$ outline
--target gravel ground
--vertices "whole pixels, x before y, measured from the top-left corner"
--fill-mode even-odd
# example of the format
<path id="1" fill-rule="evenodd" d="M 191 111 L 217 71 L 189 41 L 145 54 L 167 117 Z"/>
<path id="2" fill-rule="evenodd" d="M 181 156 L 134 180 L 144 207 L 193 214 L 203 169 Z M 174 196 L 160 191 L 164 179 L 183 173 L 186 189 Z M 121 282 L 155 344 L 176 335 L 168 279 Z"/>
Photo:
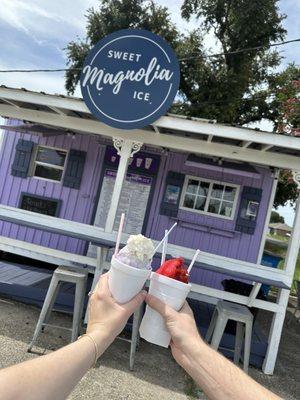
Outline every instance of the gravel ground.
<path id="1" fill-rule="evenodd" d="M 142 341 L 136 357 L 135 372 L 130 372 L 128 367 L 129 359 L 129 343 L 117 339 L 93 369 L 90 370 L 77 386 L 68 400 L 97 399 L 122 400 L 135 400 L 140 399 L 149 400 L 158 399 L 162 400 L 205 399 L 204 395 L 195 386 L 191 380 L 172 359 L 169 350 L 159 348 Z M 39 313 L 38 308 L 4 299 L 0 299 L 0 367 L 5 367 L 23 361 L 37 357 L 37 354 L 28 354 L 26 350 L 34 329 Z M 300 326 L 294 318 L 291 324 L 284 328 L 276 370 L 274 376 L 266 376 L 256 369 L 250 368 L 250 375 L 255 379 L 287 400 L 295 400 L 300 399 L 300 385 L 299 381 L 300 369 Z M 69 333 L 48 328 L 46 333 L 40 335 L 38 346 L 34 349 L 39 353 L 48 352 L 58 348 L 68 343 Z M 71 322 L 70 316 L 60 313 L 54 313 L 52 322 L 61 326 L 70 326 Z M 260 318 L 263 328 L 267 329 L 270 325 L 270 314 L 261 312 Z"/>

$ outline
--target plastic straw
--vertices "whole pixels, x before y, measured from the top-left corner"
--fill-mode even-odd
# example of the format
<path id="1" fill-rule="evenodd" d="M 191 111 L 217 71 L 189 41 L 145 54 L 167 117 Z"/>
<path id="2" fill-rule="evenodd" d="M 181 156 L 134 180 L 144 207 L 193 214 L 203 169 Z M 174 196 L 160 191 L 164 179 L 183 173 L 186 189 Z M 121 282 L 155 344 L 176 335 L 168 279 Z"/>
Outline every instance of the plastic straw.
<path id="1" fill-rule="evenodd" d="M 198 248 L 197 251 L 196 251 L 192 260 L 187 270 L 188 275 L 189 274 L 198 256 L 200 252 L 200 251 Z"/>
<path id="2" fill-rule="evenodd" d="M 156 247 L 153 254 L 154 256 L 155 254 L 160 247 L 164 242 L 165 240 L 171 232 L 175 227 L 177 224 L 177 222 L 173 224 L 173 225 L 167 232 L 163 238 Z"/>
<path id="3" fill-rule="evenodd" d="M 162 255 L 161 259 L 161 263 L 162 265 L 165 261 L 166 257 L 166 253 L 168 241 L 168 235 L 167 237 L 168 230 L 165 230 L 165 239 L 163 243 Z"/>
<path id="4" fill-rule="evenodd" d="M 119 227 L 117 237 L 115 249 L 114 256 L 118 255 L 120 242 L 125 219 L 125 213 L 122 213 L 121 215 Z"/>

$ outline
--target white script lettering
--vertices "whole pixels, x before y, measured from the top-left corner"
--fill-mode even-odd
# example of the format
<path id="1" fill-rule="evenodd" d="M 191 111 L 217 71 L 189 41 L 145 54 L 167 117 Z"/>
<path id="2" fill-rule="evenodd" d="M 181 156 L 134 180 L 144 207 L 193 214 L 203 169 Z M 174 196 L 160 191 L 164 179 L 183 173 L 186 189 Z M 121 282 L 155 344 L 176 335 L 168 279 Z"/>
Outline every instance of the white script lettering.
<path id="1" fill-rule="evenodd" d="M 158 80 L 163 81 L 168 81 L 172 78 L 173 74 L 169 69 L 162 68 L 158 62 L 155 56 L 150 62 L 147 68 L 141 68 L 135 71 L 135 70 L 120 71 L 116 73 L 105 72 L 105 68 L 99 69 L 90 65 L 86 65 L 83 70 L 84 77 L 82 83 L 83 88 L 88 84 L 91 85 L 95 85 L 98 91 L 103 90 L 103 85 L 109 85 L 113 87 L 113 93 L 118 94 L 121 88 L 124 81 L 139 82 L 143 81 L 146 86 L 150 86 L 153 82 Z M 108 51 L 111 52 L 112 50 Z"/>

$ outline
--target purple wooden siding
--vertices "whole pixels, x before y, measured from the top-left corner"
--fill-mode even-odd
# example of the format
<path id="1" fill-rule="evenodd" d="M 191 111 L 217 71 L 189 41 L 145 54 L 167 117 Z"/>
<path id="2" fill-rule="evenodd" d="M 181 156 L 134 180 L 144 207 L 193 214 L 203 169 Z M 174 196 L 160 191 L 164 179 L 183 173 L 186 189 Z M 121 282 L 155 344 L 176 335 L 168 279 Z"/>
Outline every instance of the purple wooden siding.
<path id="1" fill-rule="evenodd" d="M 256 168 L 260 174 L 260 179 L 243 176 L 241 172 L 237 174 L 193 167 L 184 165 L 188 154 L 171 152 L 167 155 L 161 153 L 161 161 L 152 202 L 149 213 L 146 235 L 158 240 L 164 235 L 164 230 L 174 224 L 174 219 L 159 214 L 166 178 L 168 171 L 173 171 L 219 181 L 240 185 L 240 198 L 243 186 L 251 186 L 263 189 L 263 193 L 255 234 L 249 235 L 234 231 L 235 220 L 229 220 L 211 216 L 207 216 L 187 211 L 179 210 L 178 217 L 178 226 L 170 238 L 170 242 L 192 248 L 199 248 L 204 251 L 219 255 L 247 261 L 256 262 L 258 254 L 273 180 L 270 171 L 266 168 Z M 2 150 L 0 154 L 0 203 L 18 208 L 21 191 L 63 200 L 59 217 L 89 224 L 91 220 L 97 193 L 98 185 L 104 157 L 105 145 L 99 144 L 92 135 L 76 135 L 75 140 L 66 135 L 44 138 L 28 134 L 23 135 L 24 139 L 30 139 L 39 144 L 67 149 L 73 148 L 88 152 L 80 190 L 63 187 L 61 183 L 54 183 L 32 178 L 22 179 L 11 175 L 11 166 L 14 156 L 16 144 L 21 134 L 10 132 L 5 134 Z M 86 242 L 64 236 L 19 226 L 15 224 L 0 222 L 0 234 L 21 240 L 75 253 L 83 254 Z M 192 281 L 214 287 L 220 288 L 222 279 L 228 276 L 195 268 L 192 272 Z M 237 215 L 240 199 L 239 197 L 235 215 Z M 15 124 L 18 122 L 10 121 L 8 123 Z"/>
<path id="2" fill-rule="evenodd" d="M 85 166 L 80 189 L 78 190 L 65 187 L 60 183 L 55 183 L 30 177 L 26 179 L 15 177 L 11 175 L 11 165 L 13 161 L 17 142 L 20 137 L 20 133 L 6 132 L 0 154 L 0 203 L 14 207 L 18 207 L 21 192 L 27 192 L 29 193 L 62 200 L 59 217 L 88 224 L 91 223 L 92 214 L 96 196 L 103 159 L 105 147 L 97 143 L 96 139 L 92 136 L 88 135 L 76 135 L 74 139 L 70 136 L 64 135 L 60 135 L 44 138 L 36 135 L 24 134 L 23 138 L 43 145 L 66 149 L 77 149 L 87 152 Z M 10 223 L 4 222 L 0 222 L 0 235 L 1 235 L 57 249 L 74 253 L 83 254 L 85 249 L 85 241 L 80 240 L 65 236 L 25 227 Z M 7 122 L 11 124 L 15 124 L 18 122 L 12 121 Z"/>
<path id="3" fill-rule="evenodd" d="M 178 217 L 178 225 L 174 233 L 170 234 L 170 243 L 177 244 L 219 255 L 256 263 L 261 239 L 273 181 L 270 170 L 265 168 L 256 168 L 260 174 L 260 179 L 255 178 L 245 177 L 231 173 L 221 172 L 186 166 L 185 161 L 188 155 L 181 153 L 171 153 L 166 161 L 162 163 L 163 174 L 161 183 L 156 192 L 150 214 L 149 229 L 148 234 L 155 239 L 160 239 L 163 235 L 165 229 L 174 223 L 174 219 L 159 214 L 160 205 L 164 190 L 164 184 L 168 170 L 219 181 L 240 185 L 239 199 L 236 210 L 234 220 L 229 220 L 211 216 L 203 215 L 193 212 L 179 210 Z M 249 235 L 234 231 L 235 224 L 235 220 L 238 210 L 242 190 L 242 186 L 251 186 L 263 189 L 262 199 L 259 212 L 255 234 Z M 192 273 L 192 281 L 214 287 L 221 288 L 221 281 L 227 277 L 227 276 L 195 268 Z"/>

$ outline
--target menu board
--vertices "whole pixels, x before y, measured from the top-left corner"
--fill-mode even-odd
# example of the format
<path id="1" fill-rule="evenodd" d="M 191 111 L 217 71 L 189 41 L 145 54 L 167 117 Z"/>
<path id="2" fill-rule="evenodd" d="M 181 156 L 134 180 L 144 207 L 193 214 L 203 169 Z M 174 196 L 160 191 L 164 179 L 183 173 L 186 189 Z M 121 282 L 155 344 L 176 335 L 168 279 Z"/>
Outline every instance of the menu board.
<path id="1" fill-rule="evenodd" d="M 51 216 L 58 216 L 60 203 L 61 201 L 57 199 L 52 199 L 45 197 L 34 195 L 32 194 L 22 193 L 20 203 L 20 208 L 26 210 Z"/>
<path id="2" fill-rule="evenodd" d="M 125 221 L 123 231 L 129 234 L 139 234 L 142 230 L 153 178 L 141 174 L 127 173 L 122 189 L 120 199 L 114 224 L 113 230 L 116 231 L 118 230 L 121 214 L 125 212 Z M 106 169 L 104 174 L 98 206 L 96 213 L 94 225 L 103 228 L 105 228 L 106 221 L 111 202 L 111 200 L 117 172 L 111 169 Z M 91 257 L 96 257 L 96 246 L 90 244 L 88 251 L 88 255 Z"/>
<path id="3" fill-rule="evenodd" d="M 150 177 L 132 173 L 128 173 L 122 189 L 114 226 L 114 230 L 118 229 L 121 214 L 124 212 L 126 216 L 124 227 L 124 232 L 131 234 L 136 234 L 141 233 L 143 225 L 148 200 L 151 188 L 152 178 Z M 109 209 L 116 176 L 116 171 L 107 169 L 104 176 L 97 213 L 95 220 L 95 225 L 104 228 Z"/>

